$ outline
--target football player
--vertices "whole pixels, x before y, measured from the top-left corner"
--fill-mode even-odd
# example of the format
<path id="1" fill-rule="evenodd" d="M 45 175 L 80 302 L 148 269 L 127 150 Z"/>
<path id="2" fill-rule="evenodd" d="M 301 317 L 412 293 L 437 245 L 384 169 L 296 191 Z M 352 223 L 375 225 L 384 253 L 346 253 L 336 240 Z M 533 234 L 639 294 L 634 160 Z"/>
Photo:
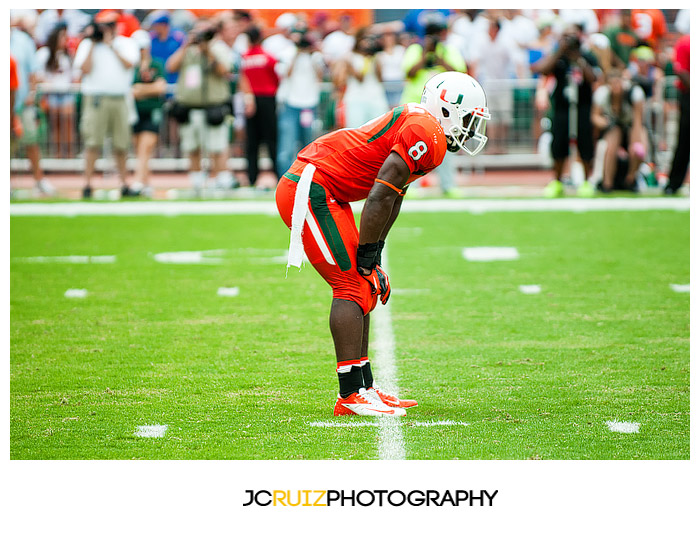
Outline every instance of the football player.
<path id="1" fill-rule="evenodd" d="M 334 415 L 404 416 L 407 408 L 418 404 L 413 400 L 401 400 L 374 385 L 368 354 L 370 314 L 379 300 L 385 305 L 391 293 L 389 278 L 381 266 L 381 253 L 388 233 L 397 217 L 408 185 L 440 165 L 447 151 L 456 152 L 461 149 L 471 155 L 479 153 L 486 143 L 485 126 L 489 116 L 485 93 L 477 81 L 464 73 L 446 72 L 434 76 L 425 84 L 420 104 L 404 104 L 356 129 L 342 129 L 322 136 L 300 151 L 294 164 L 281 178 L 276 191 L 276 203 L 282 219 L 291 230 L 288 266 L 301 267 L 303 253 L 334 290 L 329 323 L 336 353 L 339 393 L 334 410 Z M 365 199 L 358 231 L 349 202 Z"/>

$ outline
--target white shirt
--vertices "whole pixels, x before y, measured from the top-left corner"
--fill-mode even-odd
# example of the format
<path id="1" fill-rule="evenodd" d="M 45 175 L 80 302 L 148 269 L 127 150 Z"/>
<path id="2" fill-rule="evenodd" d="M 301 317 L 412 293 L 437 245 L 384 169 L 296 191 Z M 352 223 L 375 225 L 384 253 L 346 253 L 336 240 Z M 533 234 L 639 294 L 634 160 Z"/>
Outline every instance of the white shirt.
<path id="1" fill-rule="evenodd" d="M 365 72 L 362 82 L 353 76 L 348 76 L 343 101 L 353 101 L 372 102 L 377 104 L 382 103 L 383 107 L 388 109 L 388 104 L 385 90 L 383 84 L 377 77 L 373 61 L 377 61 L 353 52 L 348 59 L 352 64 L 355 71 L 359 72 L 363 71 Z"/>
<path id="2" fill-rule="evenodd" d="M 65 53 L 59 53 L 58 58 L 58 69 L 55 71 L 48 70 L 47 65 L 50 55 L 50 51 L 48 47 L 42 47 L 37 51 L 36 56 L 38 74 L 43 82 L 49 85 L 51 90 L 56 91 L 67 91 L 70 87 L 73 77 L 73 73 L 70 59 Z"/>
<path id="3" fill-rule="evenodd" d="M 310 54 L 307 52 L 301 52 L 297 55 L 291 75 L 286 78 L 286 101 L 289 106 L 302 109 L 313 108 L 317 106 L 320 100 L 321 84 L 316 73 L 316 68 L 323 66 L 323 60 L 320 52 L 314 52 Z M 284 65 L 287 73 L 292 62 L 288 62 Z"/>
<path id="4" fill-rule="evenodd" d="M 330 63 L 345 56 L 351 52 L 355 44 L 355 38 L 352 36 L 347 34 L 340 30 L 336 30 L 325 37 L 322 42 L 321 49 L 326 61 Z"/>
<path id="5" fill-rule="evenodd" d="M 382 72 L 382 77 L 384 81 L 403 81 L 405 78 L 405 74 L 401 66 L 405 50 L 404 46 L 396 44 L 391 52 L 382 51 L 378 53 L 376 57 L 380 61 Z"/>
<path id="6" fill-rule="evenodd" d="M 516 65 L 521 59 L 520 52 L 514 41 L 508 37 L 508 35 L 501 30 L 497 35 L 495 41 L 492 41 L 489 35 L 486 35 L 475 45 L 471 59 L 477 63 L 477 67 L 476 78 L 483 84 L 495 80 L 502 80 L 511 78 L 515 75 Z"/>
<path id="7" fill-rule="evenodd" d="M 290 51 L 294 52 L 296 48 L 294 42 L 281 33 L 272 35 L 264 40 L 261 45 L 264 50 L 278 60 L 282 60 L 285 54 Z"/>
<path id="8" fill-rule="evenodd" d="M 74 68 L 79 71 L 90 51 L 91 47 L 95 47 L 92 57 L 92 70 L 88 73 L 83 75 L 81 81 L 81 92 L 86 95 L 107 95 L 116 96 L 129 94 L 132 86 L 134 73 L 133 67 L 126 69 L 115 53 L 105 43 L 94 43 L 89 39 L 83 39 L 77 49 L 74 61 Z M 121 36 L 115 36 L 113 46 L 126 61 L 136 65 L 140 57 L 138 46 L 133 39 Z"/>

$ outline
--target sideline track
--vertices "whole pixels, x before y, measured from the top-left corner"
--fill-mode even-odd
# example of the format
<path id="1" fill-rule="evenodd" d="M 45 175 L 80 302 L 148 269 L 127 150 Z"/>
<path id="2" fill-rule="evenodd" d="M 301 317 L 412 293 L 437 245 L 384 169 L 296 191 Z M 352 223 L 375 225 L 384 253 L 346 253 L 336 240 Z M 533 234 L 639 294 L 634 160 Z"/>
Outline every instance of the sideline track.
<path id="1" fill-rule="evenodd" d="M 590 199 L 574 198 L 550 199 L 471 199 L 451 200 L 447 199 L 425 200 L 404 200 L 401 212 L 464 212 L 478 214 L 489 212 L 536 212 L 553 211 L 576 212 L 601 211 L 636 211 L 661 210 L 690 211 L 690 197 L 679 197 L 637 198 L 622 197 L 618 198 L 594 198 Z M 145 201 L 141 202 L 90 202 L 46 203 L 10 203 L 10 216 L 56 216 L 63 217 L 86 216 L 134 216 L 157 215 L 171 216 L 184 215 L 223 215 L 252 214 L 277 216 L 278 212 L 274 201 Z M 363 203 L 352 203 L 354 212 L 360 213 Z"/>

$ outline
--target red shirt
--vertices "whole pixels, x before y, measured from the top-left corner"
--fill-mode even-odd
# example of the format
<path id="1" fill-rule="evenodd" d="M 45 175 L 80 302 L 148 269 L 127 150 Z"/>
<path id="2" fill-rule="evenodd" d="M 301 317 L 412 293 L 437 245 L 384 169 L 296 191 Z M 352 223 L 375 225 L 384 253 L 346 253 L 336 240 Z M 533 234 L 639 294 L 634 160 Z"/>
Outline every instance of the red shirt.
<path id="1" fill-rule="evenodd" d="M 10 90 L 14 90 L 18 89 L 19 85 L 19 80 L 16 60 L 10 55 Z"/>
<path id="2" fill-rule="evenodd" d="M 254 45 L 242 57 L 242 73 L 248 80 L 252 93 L 257 96 L 271 97 L 275 96 L 279 83 L 279 79 L 275 71 L 274 67 L 277 61 L 274 57 L 264 51 L 260 45 Z"/>
<path id="3" fill-rule="evenodd" d="M 690 72 L 690 37 L 689 34 L 681 37 L 676 44 L 675 49 L 676 58 L 674 64 L 674 69 L 676 72 L 685 71 Z M 682 81 L 679 80 L 678 86 L 683 92 L 688 92 L 689 90 Z"/>
<path id="4" fill-rule="evenodd" d="M 373 186 L 379 170 L 391 152 L 396 152 L 408 166 L 411 174 L 407 182 L 412 182 L 441 164 L 446 152 L 446 138 L 443 130 L 437 119 L 418 104 L 407 104 L 398 107 L 356 129 L 341 129 L 322 136 L 298 153 L 298 159 L 315 165 L 321 176 L 318 182 L 325 186 L 338 201 L 349 202 L 365 199 Z"/>

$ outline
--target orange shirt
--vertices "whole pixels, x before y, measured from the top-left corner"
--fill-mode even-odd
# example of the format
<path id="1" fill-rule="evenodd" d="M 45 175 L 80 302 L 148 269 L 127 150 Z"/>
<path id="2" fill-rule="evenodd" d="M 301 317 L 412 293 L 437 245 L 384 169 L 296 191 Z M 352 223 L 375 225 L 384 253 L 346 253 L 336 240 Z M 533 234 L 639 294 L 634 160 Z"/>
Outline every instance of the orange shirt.
<path id="1" fill-rule="evenodd" d="M 365 199 L 373 186 L 379 170 L 391 152 L 397 153 L 408 166 L 411 174 L 409 183 L 437 167 L 443 160 L 446 150 L 446 140 L 444 132 L 437 119 L 418 104 L 407 104 L 398 107 L 356 129 L 341 129 L 322 136 L 303 149 L 298 155 L 298 159 L 315 165 L 321 176 L 320 182 L 338 201 L 349 202 Z"/>
<path id="2" fill-rule="evenodd" d="M 660 39 L 664 37 L 667 31 L 667 26 L 663 12 L 659 9 L 633 9 L 631 14 L 632 20 L 632 27 L 639 38 L 648 42 L 651 47 L 656 47 Z"/>

